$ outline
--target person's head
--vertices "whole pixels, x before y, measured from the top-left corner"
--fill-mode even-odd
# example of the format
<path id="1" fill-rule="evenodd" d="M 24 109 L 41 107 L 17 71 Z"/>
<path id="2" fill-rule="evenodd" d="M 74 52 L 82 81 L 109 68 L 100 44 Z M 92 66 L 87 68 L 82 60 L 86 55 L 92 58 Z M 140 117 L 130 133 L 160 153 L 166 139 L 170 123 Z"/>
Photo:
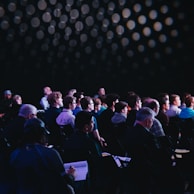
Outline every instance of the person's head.
<path id="1" fill-rule="evenodd" d="M 186 98 L 193 95 L 190 94 L 192 93 L 184 92 L 181 97 L 181 102 L 184 103 L 185 103 Z"/>
<path id="2" fill-rule="evenodd" d="M 72 88 L 68 90 L 66 95 L 70 96 L 74 96 L 74 94 L 78 91 L 76 90 L 78 89 Z"/>
<path id="3" fill-rule="evenodd" d="M 194 97 L 193 96 L 189 96 L 185 98 L 185 103 L 186 107 L 191 108 L 193 109 L 194 107 Z"/>
<path id="4" fill-rule="evenodd" d="M 77 113 L 75 120 L 75 126 L 77 130 L 82 131 L 85 133 L 89 133 L 92 132 L 94 125 L 92 117 L 93 117 L 92 113 L 87 111 L 81 111 Z"/>
<path id="5" fill-rule="evenodd" d="M 138 124 L 139 124 L 148 129 L 150 129 L 152 127 L 154 118 L 155 116 L 154 111 L 148 107 L 142 107 L 142 108 L 138 110 L 140 111 L 137 111 L 136 115 L 136 119 L 135 123 Z"/>
<path id="6" fill-rule="evenodd" d="M 98 90 L 98 96 L 103 96 L 107 93 L 106 92 L 104 87 L 100 87 Z"/>
<path id="7" fill-rule="evenodd" d="M 13 104 L 16 104 L 21 105 L 22 103 L 22 97 L 20 95 L 16 94 L 12 97 Z"/>
<path id="8" fill-rule="evenodd" d="M 82 92 L 77 91 L 79 92 L 74 93 L 74 95 L 72 95 L 76 98 L 76 102 L 79 106 L 80 103 L 80 101 L 84 96 L 84 92 L 80 91 Z"/>
<path id="9" fill-rule="evenodd" d="M 124 101 L 120 101 L 116 103 L 115 106 L 115 112 L 120 113 L 122 113 L 127 116 L 128 110 L 128 103 Z"/>
<path id="10" fill-rule="evenodd" d="M 105 103 L 106 103 L 108 107 L 111 107 L 115 105 L 115 102 L 116 104 L 119 100 L 120 96 L 118 94 L 114 93 L 110 93 L 106 95 L 105 99 Z"/>
<path id="11" fill-rule="evenodd" d="M 64 108 L 74 110 L 76 106 L 76 98 L 72 96 L 68 96 L 70 95 L 66 96 L 63 98 L 63 106 Z"/>
<path id="12" fill-rule="evenodd" d="M 52 89 L 48 86 L 46 86 L 43 88 L 43 92 L 45 96 L 47 96 L 52 93 Z"/>
<path id="13" fill-rule="evenodd" d="M 178 107 L 181 105 L 181 100 L 179 95 L 175 94 L 171 94 L 170 97 L 170 104 Z"/>
<path id="14" fill-rule="evenodd" d="M 156 97 L 158 101 L 159 100 L 160 102 L 160 99 L 164 99 L 171 100 L 169 98 L 169 94 L 166 92 L 162 92 L 158 93 Z"/>
<path id="15" fill-rule="evenodd" d="M 12 98 L 12 94 L 11 90 L 6 90 L 3 92 L 4 98 L 5 99 L 11 99 Z"/>
<path id="16" fill-rule="evenodd" d="M 60 91 L 53 91 L 52 93 L 48 95 L 47 99 L 51 107 L 63 107 L 63 103 L 62 94 Z"/>
<path id="17" fill-rule="evenodd" d="M 94 109 L 96 112 L 100 111 L 102 104 L 102 102 L 100 98 L 96 97 L 97 98 L 93 98 L 94 105 Z"/>
<path id="18" fill-rule="evenodd" d="M 88 96 L 84 96 L 80 101 L 82 109 L 85 110 L 91 111 L 94 110 L 94 103 L 92 97 Z"/>
<path id="19" fill-rule="evenodd" d="M 160 105 L 160 109 L 165 112 L 168 110 L 169 110 L 170 106 L 170 102 L 168 97 L 167 99 L 164 95 L 162 98 L 162 96 L 158 98 L 158 101 Z"/>
<path id="20" fill-rule="evenodd" d="M 127 102 L 130 108 L 133 109 L 139 110 L 142 106 L 142 102 L 140 97 L 136 93 L 134 94 L 129 94 L 127 97 Z"/>
<path id="21" fill-rule="evenodd" d="M 24 104 L 20 107 L 19 111 L 18 116 L 24 117 L 26 119 L 35 118 L 37 114 L 37 109 L 34 105 L 30 104 Z"/>
<path id="22" fill-rule="evenodd" d="M 46 129 L 45 124 L 41 119 L 37 118 L 30 118 L 32 119 L 28 119 L 24 124 L 24 143 L 40 143 L 46 145 L 48 142 L 47 136 L 51 133 Z"/>
<path id="23" fill-rule="evenodd" d="M 158 115 L 160 109 L 160 105 L 158 101 L 159 100 L 157 100 L 153 98 L 146 98 L 148 99 L 144 100 L 143 107 L 148 107 L 152 109 L 155 113 L 155 116 Z"/>

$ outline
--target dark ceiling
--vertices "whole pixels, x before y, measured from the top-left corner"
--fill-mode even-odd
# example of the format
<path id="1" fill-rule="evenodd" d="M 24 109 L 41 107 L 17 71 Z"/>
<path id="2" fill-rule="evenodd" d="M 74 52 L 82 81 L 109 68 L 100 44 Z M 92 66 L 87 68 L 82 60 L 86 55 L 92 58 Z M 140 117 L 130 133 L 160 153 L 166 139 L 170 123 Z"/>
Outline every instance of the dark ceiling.
<path id="1" fill-rule="evenodd" d="M 163 91 L 170 92 L 193 92 L 193 83 L 194 35 L 194 7 L 189 1 L 173 0 L 154 0 L 137 1 L 123 0 L 93 0 L 89 1 L 79 0 L 74 1 L 72 0 L 40 0 L 36 1 L 32 0 L 8 0 L 0 2 L 0 62 L 1 66 L 0 77 L 0 89 L 3 90 L 8 88 L 29 98 L 33 97 L 38 99 L 43 85 L 49 85 L 54 89 L 58 89 L 64 91 L 70 88 L 76 88 L 90 94 L 96 93 L 98 87 L 103 86 L 110 92 L 122 93 L 132 90 L 137 92 L 142 95 L 153 95 L 158 92 Z"/>

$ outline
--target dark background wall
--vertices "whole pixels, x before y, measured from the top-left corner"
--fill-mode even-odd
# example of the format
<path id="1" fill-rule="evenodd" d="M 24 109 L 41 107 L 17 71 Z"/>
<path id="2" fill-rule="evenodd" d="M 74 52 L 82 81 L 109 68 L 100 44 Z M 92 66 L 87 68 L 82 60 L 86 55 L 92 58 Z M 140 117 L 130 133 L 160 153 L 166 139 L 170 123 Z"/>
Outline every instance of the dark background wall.
<path id="1" fill-rule="evenodd" d="M 154 95 L 159 92 L 163 91 L 171 93 L 193 92 L 194 66 L 193 67 L 194 51 L 194 7 L 190 1 L 176 0 L 154 0 L 139 1 L 131 0 L 120 0 L 116 1 L 106 0 L 93 0 L 89 1 L 79 0 L 50 0 L 46 1 L 22 0 L 18 1 L 12 0 L 0 1 L 0 90 L 10 89 L 15 93 L 21 94 L 26 102 L 37 102 L 42 94 L 42 86 L 49 85 L 54 89 L 64 92 L 70 88 L 74 88 L 85 91 L 85 93 L 93 95 L 100 86 L 104 86 L 108 92 L 117 92 L 123 94 L 127 91 L 133 90 L 143 96 Z"/>

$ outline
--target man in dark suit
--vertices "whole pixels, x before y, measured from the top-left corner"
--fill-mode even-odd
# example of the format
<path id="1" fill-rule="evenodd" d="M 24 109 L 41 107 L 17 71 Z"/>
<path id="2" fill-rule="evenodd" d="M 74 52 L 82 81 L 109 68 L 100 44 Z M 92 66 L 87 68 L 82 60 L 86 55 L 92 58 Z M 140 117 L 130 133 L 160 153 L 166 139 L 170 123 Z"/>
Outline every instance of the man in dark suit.
<path id="1" fill-rule="evenodd" d="M 132 159 L 128 167 L 130 184 L 130 189 L 132 189 L 134 194 L 138 194 L 143 193 L 141 194 L 153 193 L 157 192 L 158 193 L 183 193 L 183 183 L 179 176 L 178 171 L 176 171 L 176 167 L 173 166 L 173 162 L 170 155 L 162 148 L 158 140 L 149 130 L 153 124 L 154 117 L 154 113 L 151 109 L 147 107 L 143 107 L 137 112 L 136 119 L 134 126 L 127 131 L 126 140 L 125 146 L 129 155 Z"/>

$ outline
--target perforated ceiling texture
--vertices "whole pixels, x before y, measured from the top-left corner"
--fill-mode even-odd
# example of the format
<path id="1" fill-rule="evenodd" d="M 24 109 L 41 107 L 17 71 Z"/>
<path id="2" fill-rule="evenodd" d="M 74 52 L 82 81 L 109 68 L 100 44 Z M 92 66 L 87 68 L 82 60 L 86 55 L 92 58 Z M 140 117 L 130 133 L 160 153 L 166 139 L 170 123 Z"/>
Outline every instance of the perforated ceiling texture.
<path id="1" fill-rule="evenodd" d="M 125 91 L 134 90 L 143 94 L 153 92 L 172 90 L 192 90 L 191 86 L 188 86 L 187 82 L 191 82 L 193 74 L 191 70 L 194 56 L 193 47 L 194 40 L 193 31 L 194 7 L 189 5 L 189 1 L 173 0 L 147 0 L 143 1 L 127 0 L 93 0 L 89 1 L 81 0 L 40 0 L 36 1 L 32 0 L 8 0 L 0 2 L 0 61 L 1 65 L 0 78 L 0 88 L 3 89 L 8 87 L 13 89 L 27 91 L 26 84 L 39 88 L 46 84 L 64 90 L 68 88 L 76 88 L 81 89 L 89 93 L 95 92 L 99 86 L 104 86 L 110 91 L 118 91 L 118 93 Z"/>

